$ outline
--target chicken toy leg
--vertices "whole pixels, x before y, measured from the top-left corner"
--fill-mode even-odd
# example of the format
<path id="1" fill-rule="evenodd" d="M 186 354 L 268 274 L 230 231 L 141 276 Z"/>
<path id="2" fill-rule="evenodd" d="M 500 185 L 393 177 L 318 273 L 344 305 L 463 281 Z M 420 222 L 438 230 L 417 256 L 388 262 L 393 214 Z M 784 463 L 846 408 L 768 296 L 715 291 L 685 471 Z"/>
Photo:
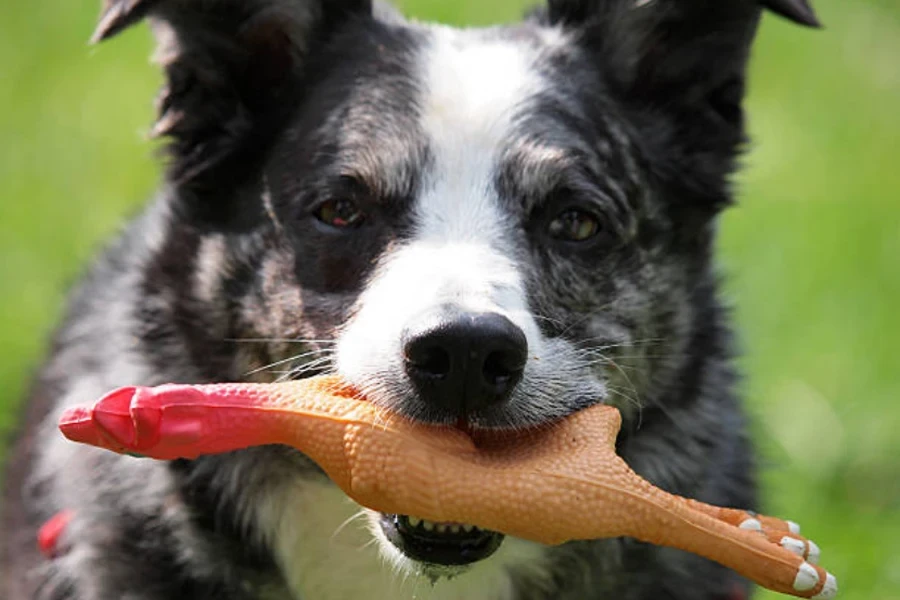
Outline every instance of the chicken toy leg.
<path id="1" fill-rule="evenodd" d="M 646 542 L 683 549 L 718 562 L 772 590 L 805 598 L 833 598 L 837 590 L 835 578 L 816 565 L 819 548 L 799 535 L 793 523 L 714 506 L 668 494 L 636 475 L 617 454 L 614 445 L 621 422 L 617 409 L 599 404 L 550 427 L 517 433 L 480 432 L 471 435 L 456 429 L 414 423 L 365 401 L 335 378 L 322 377 L 280 384 L 165 385 L 156 388 L 126 387 L 106 395 L 92 408 L 72 408 L 61 417 L 60 428 L 69 439 L 117 451 L 161 459 L 192 458 L 266 444 L 284 444 L 296 448 L 314 460 L 346 494 L 362 505 L 378 511 L 411 515 L 428 520 L 461 522 L 547 544 L 558 544 L 570 540 L 630 536 Z"/>

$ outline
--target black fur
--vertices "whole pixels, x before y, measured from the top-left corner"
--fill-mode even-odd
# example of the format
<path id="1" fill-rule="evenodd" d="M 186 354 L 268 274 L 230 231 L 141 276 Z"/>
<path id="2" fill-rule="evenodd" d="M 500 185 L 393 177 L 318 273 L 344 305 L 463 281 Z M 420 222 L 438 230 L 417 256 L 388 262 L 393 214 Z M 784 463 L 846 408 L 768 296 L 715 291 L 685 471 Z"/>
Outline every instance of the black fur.
<path id="1" fill-rule="evenodd" d="M 167 79 L 155 132 L 170 139 L 166 183 L 158 196 L 101 255 L 75 291 L 45 366 L 34 387 L 27 419 L 11 459 L 3 507 L 3 597 L 12 600 L 290 599 L 289 579 L 251 511 L 291 480 L 327 481 L 302 455 L 286 448 L 263 448 L 167 464 L 114 455 L 65 443 L 53 426 L 62 407 L 90 402 L 117 385 L 273 379 L 264 366 L 282 360 L 291 378 L 335 368 L 330 344 L 361 311 L 361 293 L 381 277 L 384 259 L 418 234 L 414 208 L 438 159 L 419 123 L 421 84 L 416 67 L 434 33 L 364 0 L 109 0 L 94 39 L 105 39 L 148 16 L 157 27 Z M 753 0 L 552 0 L 522 25 L 469 34 L 537 52 L 533 65 L 546 85 L 523 106 L 490 183 L 507 217 L 501 240 L 523 275 L 527 305 L 545 339 L 596 360 L 578 367 L 577 382 L 550 405 L 515 411 L 509 405 L 473 417 L 479 425 L 519 425 L 567 414 L 599 399 L 620 405 L 626 419 L 618 450 L 636 470 L 666 489 L 717 504 L 755 508 L 754 462 L 735 385 L 728 315 L 719 302 L 712 254 L 716 216 L 732 199 L 729 182 L 744 140 L 742 103 L 748 54 L 762 8 Z M 621 539 L 573 543 L 546 551 L 542 564 L 511 567 L 518 598 L 618 598 L 624 600 L 724 600 L 747 584 L 721 567 L 683 553 Z M 584 245 L 548 238 L 547 224 L 571 205 L 601 216 L 604 231 Z M 68 507 L 77 514 L 62 541 L 66 552 L 52 562 L 20 547 L 31 542 L 41 521 Z M 325 227 L 312 215 L 329 198 L 350 198 L 366 211 L 366 223 L 352 232 Z M 432 418 L 401 382 L 388 382 L 374 399 L 418 418 Z M 769 0 L 759 3 L 802 24 L 818 23 L 805 0 Z M 545 47 L 542 36 L 553 26 L 566 33 L 561 47 Z M 551 159 L 535 147 L 558 150 Z"/>

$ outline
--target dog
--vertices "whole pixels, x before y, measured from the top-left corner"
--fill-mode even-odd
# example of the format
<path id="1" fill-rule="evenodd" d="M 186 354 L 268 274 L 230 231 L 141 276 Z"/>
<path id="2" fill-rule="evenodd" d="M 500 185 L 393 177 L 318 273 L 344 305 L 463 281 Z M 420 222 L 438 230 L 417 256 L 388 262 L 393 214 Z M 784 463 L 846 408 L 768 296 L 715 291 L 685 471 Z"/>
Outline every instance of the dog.
<path id="1" fill-rule="evenodd" d="M 109 38 L 146 17 L 153 26 L 165 79 L 154 134 L 168 138 L 166 175 L 160 192 L 102 253 L 72 293 L 68 312 L 35 383 L 5 477 L 3 574 L 10 600 L 300 600 L 419 598 L 511 599 L 740 600 L 753 592 L 748 583 L 723 567 L 691 555 L 626 539 L 583 541 L 548 547 L 462 524 L 375 513 L 350 502 L 306 456 L 274 445 L 173 463 L 122 456 L 66 442 L 54 427 L 63 408 L 91 402 L 117 386 L 174 382 L 274 381 L 337 372 L 377 405 L 414 420 L 470 428 L 522 428 L 545 424 L 601 401 L 620 407 L 625 419 L 617 450 L 637 472 L 665 490 L 717 504 L 753 509 L 757 504 L 754 458 L 736 385 L 729 314 L 721 301 L 713 254 L 718 215 L 733 202 L 730 180 L 745 142 L 743 104 L 748 56 L 761 13 L 767 8 L 803 25 L 818 24 L 806 0 L 550 0 L 514 25 L 467 30 L 407 21 L 393 8 L 363 0 L 107 0 L 94 40 Z M 61 511 L 72 511 L 50 558 L 32 549 L 40 525 Z"/>

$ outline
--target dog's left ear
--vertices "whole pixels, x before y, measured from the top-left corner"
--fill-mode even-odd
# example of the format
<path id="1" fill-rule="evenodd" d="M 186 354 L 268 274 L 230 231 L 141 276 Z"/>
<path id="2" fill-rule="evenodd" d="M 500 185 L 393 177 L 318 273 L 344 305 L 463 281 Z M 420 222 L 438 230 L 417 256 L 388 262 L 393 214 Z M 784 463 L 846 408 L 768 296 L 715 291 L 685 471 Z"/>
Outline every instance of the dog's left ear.
<path id="1" fill-rule="evenodd" d="M 265 155 L 267 140 L 293 108 L 296 95 L 302 93 L 305 69 L 310 60 L 344 25 L 372 18 L 372 0 L 107 0 L 92 40 L 99 43 L 145 18 L 151 23 L 157 42 L 156 58 L 165 72 L 165 84 L 158 100 L 158 118 L 152 134 L 169 138 L 169 181 L 179 189 L 177 209 L 196 222 L 217 224 L 227 219 L 242 221 L 236 211 L 256 208 L 252 203 L 234 199 L 245 175 L 254 173 L 254 161 Z"/>
<path id="2" fill-rule="evenodd" d="M 714 204 L 726 201 L 727 180 L 744 139 L 742 102 L 744 98 L 747 62 L 762 10 L 767 8 L 795 22 L 809 26 L 818 26 L 818 21 L 807 0 L 549 0 L 545 20 L 575 33 L 576 38 L 602 69 L 612 93 L 621 100 L 621 105 L 637 115 L 632 121 L 643 125 L 642 137 L 651 141 L 649 147 L 667 155 L 654 163 L 670 171 L 671 178 L 688 187 L 686 191 L 692 197 L 705 197 Z"/>

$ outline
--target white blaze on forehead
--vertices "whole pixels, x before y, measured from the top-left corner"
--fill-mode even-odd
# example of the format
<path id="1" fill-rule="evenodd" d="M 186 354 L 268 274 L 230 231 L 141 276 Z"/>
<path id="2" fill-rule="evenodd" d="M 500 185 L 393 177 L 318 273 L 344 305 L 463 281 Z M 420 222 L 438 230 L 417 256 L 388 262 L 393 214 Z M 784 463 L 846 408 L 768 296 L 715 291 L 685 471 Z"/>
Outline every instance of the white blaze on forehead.
<path id="1" fill-rule="evenodd" d="M 423 128 L 437 152 L 461 150 L 457 142 L 465 140 L 465 150 L 490 150 L 495 148 L 509 132 L 516 109 L 541 88 L 541 79 L 533 64 L 537 53 L 531 46 L 506 40 L 485 38 L 483 32 L 468 32 L 436 27 L 420 59 L 423 72 L 423 93 L 420 106 Z"/>
<path id="2" fill-rule="evenodd" d="M 431 264 L 412 277 L 419 282 L 428 282 L 419 295 L 431 304 L 452 302 L 466 310 L 520 314 L 526 306 L 523 288 L 507 238 L 506 229 L 513 218 L 502 209 L 494 183 L 498 163 L 505 145 L 512 137 L 517 114 L 526 109 L 528 101 L 541 89 L 542 81 L 535 67 L 536 51 L 528 44 L 500 39 L 491 39 L 484 31 L 462 31 L 435 26 L 430 42 L 420 56 L 423 86 L 420 100 L 420 125 L 426 137 L 432 160 L 423 176 L 421 196 L 416 201 L 416 235 L 399 263 L 407 267 L 427 256 L 426 262 Z M 522 329 L 529 329 L 521 317 L 515 320 Z"/>
<path id="3" fill-rule="evenodd" d="M 538 52 L 528 44 L 486 38 L 484 32 L 454 30 L 435 26 L 429 42 L 419 56 L 420 95 L 418 99 L 420 127 L 426 137 L 431 158 L 415 201 L 415 232 L 412 239 L 383 260 L 375 276 L 361 296 L 358 313 L 342 335 L 337 356 L 338 370 L 356 382 L 395 365 L 401 356 L 400 339 L 403 331 L 417 315 L 451 304 L 465 311 L 503 313 L 524 331 L 532 354 L 541 352 L 540 332 L 529 312 L 524 285 L 507 232 L 513 217 L 503 210 L 493 182 L 506 141 L 511 139 L 517 115 L 541 88 L 542 80 L 533 66 Z"/>
<path id="4" fill-rule="evenodd" d="M 507 40 L 486 38 L 484 32 L 469 32 L 437 27 L 421 56 L 422 86 L 420 127 L 426 136 L 433 161 L 423 177 L 422 194 L 417 203 L 419 231 L 422 237 L 432 240 L 495 242 L 502 234 L 500 227 L 504 219 L 493 184 L 497 163 L 506 141 L 510 140 L 517 115 L 541 88 L 543 82 L 534 66 L 537 52 L 532 46 Z"/>

